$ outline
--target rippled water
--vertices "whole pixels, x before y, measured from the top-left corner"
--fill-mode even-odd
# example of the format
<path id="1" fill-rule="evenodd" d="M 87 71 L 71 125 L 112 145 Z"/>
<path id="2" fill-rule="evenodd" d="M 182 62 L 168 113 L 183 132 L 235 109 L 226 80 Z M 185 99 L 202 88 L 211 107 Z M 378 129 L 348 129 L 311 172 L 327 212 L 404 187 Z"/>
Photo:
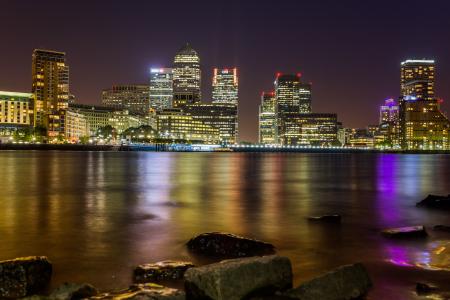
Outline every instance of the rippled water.
<path id="1" fill-rule="evenodd" d="M 296 284 L 340 265 L 360 261 L 366 264 L 375 284 L 369 299 L 415 299 L 414 287 L 417 281 L 431 282 L 450 291 L 450 234 L 430 231 L 430 237 L 424 240 L 408 241 L 387 240 L 378 234 L 380 229 L 400 226 L 450 224 L 449 213 L 416 208 L 414 204 L 429 193 L 450 194 L 450 156 L 440 155 L 262 153 L 200 153 L 5 151 L 0 153 L 0 260 L 29 255 L 48 255 L 55 267 L 53 286 L 65 281 L 87 281 L 103 289 L 127 286 L 131 280 L 131 269 L 137 264 L 167 259 L 191 259 L 183 244 L 195 234 L 210 231 L 225 231 L 266 240 L 275 244 L 280 254 L 290 257 L 293 262 Z M 340 226 L 308 223 L 305 217 L 328 213 L 342 213 L 343 221 Z"/>

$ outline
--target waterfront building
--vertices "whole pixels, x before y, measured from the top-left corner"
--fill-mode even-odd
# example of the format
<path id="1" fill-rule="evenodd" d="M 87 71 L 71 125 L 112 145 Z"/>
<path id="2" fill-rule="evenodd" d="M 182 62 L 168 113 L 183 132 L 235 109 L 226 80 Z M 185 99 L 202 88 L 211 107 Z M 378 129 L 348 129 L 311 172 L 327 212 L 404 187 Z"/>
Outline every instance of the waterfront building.
<path id="1" fill-rule="evenodd" d="M 349 146 L 353 148 L 367 148 L 371 149 L 374 148 L 375 143 L 374 136 L 369 133 L 367 128 L 353 128 L 348 131 L 348 136 L 346 139 L 346 146 Z"/>
<path id="2" fill-rule="evenodd" d="M 409 59 L 401 62 L 401 93 L 402 97 L 413 98 L 421 100 L 433 100 L 435 97 L 434 89 L 435 81 L 435 60 L 421 60 Z"/>
<path id="3" fill-rule="evenodd" d="M 399 118 L 399 107 L 395 100 L 391 98 L 387 99 L 386 98 L 384 105 L 380 106 L 380 115 L 379 122 L 380 124 L 387 123 L 394 123 L 398 122 Z"/>
<path id="4" fill-rule="evenodd" d="M 4 91 L 0 91 L 0 125 L 16 126 L 14 125 L 23 126 L 28 126 L 33 125 L 33 94 L 27 93 L 14 92 Z"/>
<path id="5" fill-rule="evenodd" d="M 193 104 L 201 101 L 201 78 L 200 59 L 196 51 L 188 44 L 187 44 L 179 50 L 174 59 L 173 70 L 173 91 L 174 95 L 173 102 L 173 106 L 180 108 L 187 104 Z"/>
<path id="6" fill-rule="evenodd" d="M 30 127 L 33 125 L 34 114 L 33 109 L 34 98 L 33 94 L 7 91 L 0 91 L 0 142 L 3 140 L 7 140 L 14 135 L 17 130 Z"/>
<path id="7" fill-rule="evenodd" d="M 69 67 L 66 63 L 66 56 L 64 52 L 50 50 L 34 49 L 32 57 L 32 92 L 35 98 L 35 103 L 34 107 L 36 118 L 36 124 L 42 126 L 48 127 L 47 121 L 48 122 L 47 116 L 50 114 L 58 114 L 58 111 L 67 109 L 69 100 Z"/>
<path id="8" fill-rule="evenodd" d="M 284 123 L 284 135 L 282 141 L 283 145 L 293 145 L 316 146 L 339 146 L 340 144 L 338 140 L 338 128 L 337 115 L 328 113 L 305 113 L 293 112 L 291 113 L 286 113 Z"/>
<path id="9" fill-rule="evenodd" d="M 176 140 L 197 143 L 204 143 L 215 144 L 220 142 L 220 134 L 218 129 L 206 124 L 199 120 L 194 119 L 193 116 L 188 115 L 177 109 L 173 109 L 169 110 L 165 110 L 157 114 L 157 127 L 160 138 L 167 140 Z"/>
<path id="10" fill-rule="evenodd" d="M 72 112 L 83 115 L 86 119 L 89 132 L 89 136 L 94 136 L 99 129 L 108 125 L 113 127 L 116 131 L 119 134 L 131 127 L 138 127 L 144 125 L 148 125 L 149 120 L 146 116 L 132 115 L 126 110 L 122 110 L 109 107 L 79 104 L 69 105 L 69 110 Z"/>
<path id="11" fill-rule="evenodd" d="M 440 110 L 440 104 L 441 100 L 436 99 L 428 100 L 413 99 L 409 98 L 405 98 L 400 101 L 400 119 L 401 145 L 403 149 L 412 150 L 446 150 L 450 149 L 449 141 L 450 137 L 450 121 Z"/>
<path id="12" fill-rule="evenodd" d="M 277 144 L 277 128 L 276 105 L 276 100 L 274 92 L 263 92 L 261 96 L 261 103 L 259 106 L 259 144 Z"/>
<path id="13" fill-rule="evenodd" d="M 195 120 L 199 121 L 206 125 L 213 127 L 219 131 L 220 142 L 226 144 L 236 144 L 238 136 L 238 112 L 237 105 L 230 103 L 200 103 L 187 105 L 183 108 L 184 114 L 191 116 Z"/>
<path id="14" fill-rule="evenodd" d="M 150 73 L 150 108 L 157 111 L 172 108 L 173 104 L 173 68 L 151 68 Z"/>
<path id="15" fill-rule="evenodd" d="M 221 103 L 238 105 L 238 81 L 237 68 L 226 68 L 222 69 L 214 68 L 213 72 L 212 95 L 212 103 Z"/>
<path id="16" fill-rule="evenodd" d="M 65 120 L 66 124 L 65 125 L 65 137 L 68 142 L 75 143 L 79 142 L 83 138 L 90 136 L 89 124 L 85 115 L 73 110 L 69 109 L 64 113 L 66 113 Z"/>
<path id="17" fill-rule="evenodd" d="M 111 87 L 113 88 L 102 90 L 102 105 L 108 107 L 118 109 L 124 109 L 128 110 L 132 114 L 139 114 L 144 115 L 148 114 L 149 110 L 150 98 L 150 89 L 149 85 L 115 85 Z"/>

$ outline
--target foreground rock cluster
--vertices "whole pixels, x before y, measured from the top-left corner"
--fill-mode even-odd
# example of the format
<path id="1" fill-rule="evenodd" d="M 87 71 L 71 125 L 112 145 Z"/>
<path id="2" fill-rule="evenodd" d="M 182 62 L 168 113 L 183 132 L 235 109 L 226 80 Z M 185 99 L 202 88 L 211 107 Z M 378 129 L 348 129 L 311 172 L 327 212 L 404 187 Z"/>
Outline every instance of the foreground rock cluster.
<path id="1" fill-rule="evenodd" d="M 133 279 L 136 283 L 127 289 L 100 294 L 92 285 L 67 283 L 46 294 L 51 278 L 52 266 L 46 257 L 29 257 L 0 262 L 0 298 L 13 299 L 19 298 L 39 300 L 104 299 L 139 299 L 168 300 L 201 299 L 205 300 L 274 299 L 308 299 L 340 300 L 360 298 L 366 294 L 371 286 L 371 281 L 365 268 L 360 263 L 341 267 L 294 288 L 291 262 L 288 258 L 273 254 L 276 248 L 268 243 L 224 233 L 215 232 L 200 235 L 190 240 L 187 245 L 189 249 L 197 254 L 217 257 L 239 257 L 232 259 L 226 259 L 216 263 L 197 267 L 188 262 L 167 261 L 139 266 L 134 270 Z M 163 281 L 184 281 L 184 290 L 170 288 L 157 284 Z"/>

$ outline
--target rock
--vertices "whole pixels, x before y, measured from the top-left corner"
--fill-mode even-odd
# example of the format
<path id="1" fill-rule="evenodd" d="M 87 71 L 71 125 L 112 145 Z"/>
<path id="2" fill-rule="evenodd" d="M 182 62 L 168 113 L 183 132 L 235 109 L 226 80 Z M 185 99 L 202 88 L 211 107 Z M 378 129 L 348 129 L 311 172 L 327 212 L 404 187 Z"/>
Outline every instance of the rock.
<path id="1" fill-rule="evenodd" d="M 437 225 L 433 227 L 433 230 L 436 231 L 449 232 L 450 234 L 450 226 L 444 225 Z"/>
<path id="2" fill-rule="evenodd" d="M 117 292 L 111 293 L 107 293 L 95 296 L 88 299 L 118 299 L 123 300 L 127 299 L 140 300 L 185 300 L 185 292 L 175 289 L 169 288 L 159 285 L 151 283 L 147 283 L 145 284 L 138 284 L 132 285 L 129 289 Z"/>
<path id="3" fill-rule="evenodd" d="M 425 283 L 417 283 L 416 286 L 416 291 L 418 295 L 428 294 L 437 291 L 438 288 L 436 286 L 427 284 Z"/>
<path id="4" fill-rule="evenodd" d="M 318 299 L 323 300 L 343 300 L 356 299 L 364 296 L 372 285 L 370 278 L 365 268 L 360 262 L 356 264 L 343 266 L 312 280 L 302 284 L 298 287 L 281 294 L 282 296 L 286 296 L 293 299 L 310 300 L 314 300 Z"/>
<path id="5" fill-rule="evenodd" d="M 392 238 L 422 238 L 427 236 L 427 234 L 426 230 L 424 226 L 412 226 L 408 227 L 404 227 L 387 229 L 382 231 L 382 233 L 385 237 Z"/>
<path id="6" fill-rule="evenodd" d="M 341 221 L 341 215 L 335 214 L 331 215 L 315 216 L 308 217 L 308 220 L 314 222 L 334 223 L 340 223 Z"/>
<path id="7" fill-rule="evenodd" d="M 18 298 L 33 294 L 44 290 L 47 288 L 51 278 L 52 270 L 52 265 L 46 257 L 31 256 L 33 257 L 24 257 L 11 260 L 0 261 L 0 298 Z"/>
<path id="8" fill-rule="evenodd" d="M 291 263 L 288 258 L 275 255 L 270 256 L 256 257 L 225 260 L 221 262 L 187 270 L 185 274 L 185 289 L 187 299 L 237 300 L 259 295 L 270 295 L 277 291 L 282 291 L 292 287 L 292 272 Z"/>
<path id="9" fill-rule="evenodd" d="M 187 246 L 192 252 L 204 255 L 227 258 L 234 258 L 255 256 L 266 255 L 275 253 L 275 248 L 272 244 L 231 234 L 227 233 L 214 232 L 210 233 L 203 233 L 191 239 L 187 244 Z"/>
<path id="10" fill-rule="evenodd" d="M 146 264 L 140 265 L 136 267 L 133 274 L 133 278 L 134 282 L 140 283 L 153 282 L 157 282 L 165 280 L 182 280 L 186 270 L 194 266 L 191 262 L 173 261 L 165 261 L 152 264 Z"/>
<path id="11" fill-rule="evenodd" d="M 94 296 L 98 294 L 98 292 L 96 288 L 89 284 L 83 283 L 84 284 L 69 283 L 65 283 L 58 287 L 50 294 L 49 298 L 57 300 L 73 300 L 82 299 Z"/>
<path id="12" fill-rule="evenodd" d="M 440 209 L 450 209 L 450 195 L 445 196 L 433 195 L 428 195 L 425 199 L 417 203 L 416 206 L 421 207 L 433 208 Z"/>

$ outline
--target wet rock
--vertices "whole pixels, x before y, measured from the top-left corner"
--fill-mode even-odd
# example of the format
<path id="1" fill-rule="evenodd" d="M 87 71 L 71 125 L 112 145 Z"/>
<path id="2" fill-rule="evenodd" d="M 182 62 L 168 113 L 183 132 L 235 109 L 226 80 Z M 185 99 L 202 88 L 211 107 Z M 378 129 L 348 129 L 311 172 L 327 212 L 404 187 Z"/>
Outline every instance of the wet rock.
<path id="1" fill-rule="evenodd" d="M 385 237 L 392 238 L 422 238 L 427 236 L 427 234 L 426 230 L 424 226 L 412 226 L 408 227 L 404 227 L 387 229 L 382 231 L 382 233 Z"/>
<path id="2" fill-rule="evenodd" d="M 323 300 L 347 300 L 360 298 L 368 292 L 372 284 L 368 274 L 365 268 L 360 262 L 356 264 L 343 266 L 312 280 L 302 284 L 298 287 L 281 294 L 283 296 L 289 297 L 293 299 L 310 300 L 314 300 L 318 299 Z"/>
<path id="3" fill-rule="evenodd" d="M 91 285 L 86 283 L 81 284 L 71 283 L 65 283 L 58 287 L 50 294 L 49 298 L 56 300 L 72 300 L 83 299 L 91 297 L 97 295 L 98 293 L 97 289 Z"/>
<path id="4" fill-rule="evenodd" d="M 144 284 L 138 284 L 132 285 L 129 289 L 112 293 L 107 293 L 95 296 L 88 299 L 118 299 L 123 300 L 127 299 L 134 300 L 185 300 L 185 292 L 175 289 L 169 288 L 159 285 L 151 283 Z"/>
<path id="5" fill-rule="evenodd" d="M 432 293 L 438 290 L 438 289 L 436 286 L 427 284 L 425 283 L 417 283 L 416 286 L 416 291 L 418 295 L 422 295 Z"/>
<path id="6" fill-rule="evenodd" d="M 444 225 L 437 225 L 433 227 L 433 230 L 436 231 L 449 232 L 450 234 L 450 226 Z"/>
<path id="7" fill-rule="evenodd" d="M 275 253 L 275 248 L 272 244 L 227 233 L 214 232 L 210 233 L 203 233 L 191 239 L 187 244 L 187 246 L 192 252 L 208 256 L 211 256 L 227 258 L 234 258 L 255 256 L 272 254 Z"/>
<path id="8" fill-rule="evenodd" d="M 185 274 L 185 287 L 187 299 L 237 300 L 245 298 L 251 298 L 251 296 L 263 295 L 267 296 L 275 293 L 275 291 L 282 291 L 292 287 L 292 270 L 290 260 L 284 257 L 273 255 L 271 256 L 256 257 L 225 260 L 221 262 L 187 270 Z"/>
<path id="9" fill-rule="evenodd" d="M 341 215 L 335 214 L 331 215 L 315 216 L 308 217 L 308 221 L 314 222 L 333 223 L 341 223 Z"/>
<path id="10" fill-rule="evenodd" d="M 433 208 L 440 209 L 450 209 L 450 195 L 445 196 L 433 195 L 428 195 L 425 199 L 417 203 L 416 206 L 421 207 Z"/>
<path id="11" fill-rule="evenodd" d="M 173 261 L 164 261 L 151 264 L 146 264 L 140 265 L 136 267 L 133 274 L 133 278 L 134 282 L 140 283 L 153 282 L 157 282 L 165 280 L 179 280 L 183 279 L 184 274 L 187 269 L 194 267 L 194 266 L 191 262 Z"/>
<path id="12" fill-rule="evenodd" d="M 33 257 L 24 257 L 11 260 L 0 261 L 0 298 L 19 298 L 39 292 L 47 288 L 51 278 L 52 270 L 52 265 L 46 257 L 31 256 Z"/>

